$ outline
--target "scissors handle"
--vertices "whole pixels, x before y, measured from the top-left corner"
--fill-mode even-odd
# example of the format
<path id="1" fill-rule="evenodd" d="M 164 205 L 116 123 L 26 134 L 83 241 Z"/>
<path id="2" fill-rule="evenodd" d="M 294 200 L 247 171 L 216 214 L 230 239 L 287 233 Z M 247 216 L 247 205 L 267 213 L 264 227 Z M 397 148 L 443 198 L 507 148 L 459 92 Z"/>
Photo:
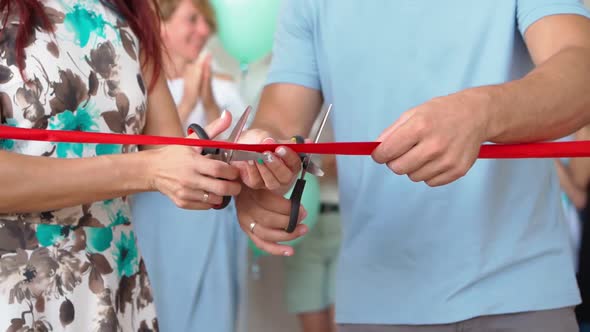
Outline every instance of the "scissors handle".
<path id="1" fill-rule="evenodd" d="M 297 144 L 304 144 L 305 142 L 305 141 L 304 137 L 299 135 L 294 135 L 296 136 L 291 137 L 291 141 Z M 306 155 L 304 153 L 300 153 L 299 156 L 302 162 L 304 162 L 305 158 Z"/>
<path id="2" fill-rule="evenodd" d="M 194 124 L 189 125 L 188 130 L 187 129 L 189 135 L 195 133 L 199 139 L 210 140 L 210 138 L 204 129 L 200 125 L 192 123 Z M 214 209 L 219 210 L 223 209 L 228 206 L 231 201 L 231 196 L 223 196 L 222 203 L 218 204 L 213 207 Z M 221 152 L 219 148 L 212 148 L 206 147 L 201 150 L 201 155 L 210 155 L 208 154 L 216 155 Z M 217 178 L 223 180 L 227 179 Z"/>
<path id="3" fill-rule="evenodd" d="M 288 233 L 292 233 L 297 225 L 299 214 L 299 209 L 301 204 L 301 200 L 304 189 L 306 182 L 302 175 L 296 182 L 296 183 L 292 190 L 290 197 L 291 204 L 290 217 L 289 223 L 285 231 Z M 297 144 L 303 144 L 305 141 L 302 136 L 296 135 L 290 139 Z M 305 159 L 305 154 L 300 154 L 300 158 L 303 163 Z M 302 172 L 305 173 L 305 167 L 303 167 Z"/>
<path id="4" fill-rule="evenodd" d="M 199 139 L 206 140 L 210 140 L 210 138 L 204 128 L 197 124 L 192 123 L 194 124 L 189 125 L 187 132 L 188 132 L 188 135 L 195 133 Z M 220 149 L 218 148 L 214 148 L 206 147 L 204 148 L 203 148 L 201 153 L 202 155 L 206 155 L 211 154 L 216 155 L 220 153 Z"/>
<path id="5" fill-rule="evenodd" d="M 288 227 L 284 230 L 288 233 L 292 233 L 295 229 L 298 223 L 299 215 L 299 209 L 301 204 L 301 200 L 304 189 L 306 183 L 305 179 L 300 178 L 299 180 L 298 178 L 290 196 L 291 206 L 290 217 Z"/>

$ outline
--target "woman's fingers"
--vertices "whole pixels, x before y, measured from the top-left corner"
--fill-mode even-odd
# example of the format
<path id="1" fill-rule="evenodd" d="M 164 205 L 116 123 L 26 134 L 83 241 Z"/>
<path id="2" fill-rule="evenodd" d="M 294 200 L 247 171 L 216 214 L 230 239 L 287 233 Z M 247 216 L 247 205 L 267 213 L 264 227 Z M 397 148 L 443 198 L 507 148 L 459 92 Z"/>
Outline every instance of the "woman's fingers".
<path id="1" fill-rule="evenodd" d="M 289 222 L 291 205 L 290 201 L 279 195 L 266 190 L 261 190 L 245 189 L 241 194 L 236 197 L 236 205 L 239 223 L 241 227 L 244 231 L 258 247 L 272 254 L 278 255 L 293 254 L 293 249 L 280 243 L 281 242 L 291 241 L 307 233 L 309 228 L 305 225 L 300 223 L 306 216 L 306 211 L 300 206 L 298 225 L 293 233 L 287 233 L 285 230 Z"/>
<path id="2" fill-rule="evenodd" d="M 194 159 L 195 167 L 195 172 L 202 175 L 209 176 L 213 178 L 217 178 L 229 180 L 238 180 L 240 176 L 240 172 L 238 168 L 234 166 L 218 160 L 214 160 L 200 155 L 196 155 Z"/>
<path id="3" fill-rule="evenodd" d="M 254 234 L 250 234 L 249 236 L 256 246 L 260 249 L 272 255 L 279 256 L 291 256 L 294 254 L 294 250 L 291 246 L 265 241 Z"/>
<path id="4" fill-rule="evenodd" d="M 224 132 L 231 126 L 232 122 L 232 114 L 226 110 L 223 110 L 220 116 L 204 128 L 210 138 L 214 140 L 218 136 Z"/>

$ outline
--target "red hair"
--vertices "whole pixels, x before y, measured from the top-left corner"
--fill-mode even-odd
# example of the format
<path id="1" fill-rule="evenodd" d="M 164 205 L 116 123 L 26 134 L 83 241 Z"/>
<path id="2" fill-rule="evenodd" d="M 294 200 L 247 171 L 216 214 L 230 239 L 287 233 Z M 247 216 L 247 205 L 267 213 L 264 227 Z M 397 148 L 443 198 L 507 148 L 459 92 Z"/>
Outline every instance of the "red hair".
<path id="1" fill-rule="evenodd" d="M 104 5 L 117 11 L 126 21 L 139 40 L 142 46 L 143 60 L 142 67 L 150 63 L 153 75 L 150 84 L 150 89 L 154 87 L 162 67 L 162 56 L 160 46 L 160 11 L 157 2 L 153 0 L 100 0 Z M 24 49 L 28 46 L 35 28 L 39 28 L 47 32 L 53 32 L 54 28 L 40 0 L 0 0 L 0 13 L 6 15 L 2 27 L 6 25 L 10 14 L 16 15 L 20 20 L 15 43 L 16 61 L 22 76 L 25 65 Z"/>

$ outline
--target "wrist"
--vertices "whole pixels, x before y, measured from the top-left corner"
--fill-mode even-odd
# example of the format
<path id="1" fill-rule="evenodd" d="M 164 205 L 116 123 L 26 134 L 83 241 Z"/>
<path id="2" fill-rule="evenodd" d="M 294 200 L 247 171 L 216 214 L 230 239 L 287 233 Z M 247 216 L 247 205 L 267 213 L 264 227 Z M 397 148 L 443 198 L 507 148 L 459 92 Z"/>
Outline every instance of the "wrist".
<path id="1" fill-rule="evenodd" d="M 151 149 L 139 152 L 112 156 L 111 162 L 110 166 L 120 171 L 119 172 L 118 176 L 126 191 L 135 192 L 155 191 L 155 174 L 156 174 L 154 166 L 159 154 L 159 149 Z M 123 161 L 122 165 L 114 165 L 117 161 L 113 158 L 117 158 Z"/>
<path id="2" fill-rule="evenodd" d="M 198 102 L 198 97 L 189 97 L 185 95 L 181 98 L 178 109 L 182 108 L 193 110 L 196 106 Z"/>
<path id="3" fill-rule="evenodd" d="M 501 87 L 497 86 L 487 86 L 485 87 L 474 88 L 466 91 L 468 97 L 472 105 L 474 105 L 472 111 L 478 114 L 476 117 L 482 132 L 482 143 L 488 141 L 492 141 L 502 133 L 502 124 L 500 113 L 502 107 L 501 95 L 502 97 Z"/>
<path id="4" fill-rule="evenodd" d="M 281 130 L 275 125 L 271 123 L 261 122 L 256 122 L 252 124 L 249 129 L 256 130 L 267 133 L 269 137 L 271 137 L 276 140 L 290 140 L 293 135 L 290 136 Z"/>

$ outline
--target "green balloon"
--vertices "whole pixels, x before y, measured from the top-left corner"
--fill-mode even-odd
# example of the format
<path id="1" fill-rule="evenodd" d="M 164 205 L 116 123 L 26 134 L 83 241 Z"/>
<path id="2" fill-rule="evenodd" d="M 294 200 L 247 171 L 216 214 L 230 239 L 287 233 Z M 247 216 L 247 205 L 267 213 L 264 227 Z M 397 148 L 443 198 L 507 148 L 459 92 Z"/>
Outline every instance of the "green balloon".
<path id="1" fill-rule="evenodd" d="M 212 4 L 215 10 L 218 26 L 218 35 L 221 43 L 226 51 L 243 65 L 249 64 L 259 60 L 271 52 L 276 25 L 280 4 L 280 0 L 213 0 Z"/>
<path id="2" fill-rule="evenodd" d="M 301 200 L 301 202 L 308 214 L 302 223 L 306 225 L 310 231 L 311 231 L 318 221 L 320 209 L 320 187 L 318 179 L 313 174 L 306 173 L 305 177 L 306 183 Z M 268 253 L 257 247 L 249 238 L 249 246 L 253 252 L 254 256 L 257 257 L 268 255 Z M 283 242 L 281 243 L 291 246 L 296 246 L 306 237 L 304 236 L 291 241 Z M 285 194 L 285 198 L 289 198 L 291 194 L 291 190 Z"/>

